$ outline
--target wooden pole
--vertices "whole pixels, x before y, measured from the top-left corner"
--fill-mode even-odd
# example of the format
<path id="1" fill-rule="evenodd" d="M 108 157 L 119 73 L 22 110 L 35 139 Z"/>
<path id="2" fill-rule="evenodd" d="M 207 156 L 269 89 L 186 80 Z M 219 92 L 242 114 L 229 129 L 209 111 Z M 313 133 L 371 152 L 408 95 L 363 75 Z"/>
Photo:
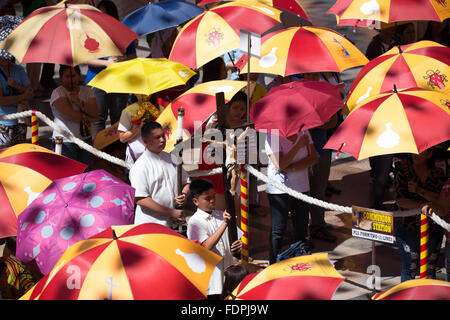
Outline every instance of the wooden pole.
<path id="1" fill-rule="evenodd" d="M 237 229 L 236 216 L 234 204 L 234 198 L 229 191 L 230 187 L 230 182 L 227 178 L 226 157 L 226 152 L 224 151 L 223 153 L 222 170 L 225 200 L 226 204 L 226 211 L 232 216 L 228 225 L 228 234 L 230 245 L 238 239 L 237 233 Z M 226 114 L 224 93 L 219 91 L 216 95 L 217 118 L 218 120 L 218 129 L 222 132 L 223 141 L 226 141 L 226 131 L 225 120 Z"/>

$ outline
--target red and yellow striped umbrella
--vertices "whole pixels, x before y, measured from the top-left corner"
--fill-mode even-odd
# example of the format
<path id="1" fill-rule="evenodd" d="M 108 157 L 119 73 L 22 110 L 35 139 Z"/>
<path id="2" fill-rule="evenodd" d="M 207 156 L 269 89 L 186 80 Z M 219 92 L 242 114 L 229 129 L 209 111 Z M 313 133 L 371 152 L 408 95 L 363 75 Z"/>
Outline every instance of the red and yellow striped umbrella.
<path id="1" fill-rule="evenodd" d="M 244 279 L 237 287 L 227 299 L 246 300 L 330 300 L 340 284 L 345 278 L 337 272 L 330 262 L 327 253 L 320 253 L 311 255 L 296 257 L 281 261 L 271 265 L 259 272 L 248 275 Z"/>
<path id="2" fill-rule="evenodd" d="M 62 2 L 56 5 L 39 8 L 33 12 L 0 44 L 0 48 L 9 52 L 22 63 L 39 62 L 47 62 L 74 66 L 86 61 L 107 56 L 121 56 L 132 41 L 139 36 L 119 21 L 109 15 L 90 5 L 78 4 L 70 4 Z"/>
<path id="3" fill-rule="evenodd" d="M 19 144 L 14 146 L 0 150 L 0 238 L 10 236 L 15 236 L 17 233 L 17 216 L 43 191 L 49 186 L 52 181 L 58 179 L 82 173 L 86 167 L 86 165 L 55 153 L 43 147 L 31 144 Z"/>
<path id="4" fill-rule="evenodd" d="M 400 1 L 388 0 L 339 0 L 325 13 L 330 13 L 334 14 L 341 20 L 352 19 L 373 20 L 388 23 L 399 21 L 431 20 L 438 21 L 443 21 L 450 16 L 450 6 L 447 5 L 446 0 L 404 0 Z"/>
<path id="5" fill-rule="evenodd" d="M 318 27 L 308 27 L 295 27 L 269 33 L 262 38 L 261 43 L 261 58 L 251 57 L 250 66 L 251 72 L 260 73 L 269 73 L 285 76 L 298 73 L 315 72 L 340 72 L 347 69 L 363 65 L 370 62 L 359 49 L 343 36 L 334 30 Z M 247 69 L 246 56 L 242 62 L 237 64 L 242 73 L 246 73 Z"/>
<path id="6" fill-rule="evenodd" d="M 262 3 L 266 5 L 274 7 L 291 12 L 301 17 L 310 21 L 310 19 L 305 11 L 302 7 L 298 0 L 253 0 Z M 223 0 L 203 0 L 196 5 L 203 6 L 213 3 L 224 2 Z M 238 0 L 241 1 L 252 1 L 250 0 Z M 231 1 L 227 0 L 225 1 Z"/>
<path id="7" fill-rule="evenodd" d="M 398 89 L 402 89 L 415 87 L 442 92 L 449 92 L 448 77 L 450 77 L 450 48 L 444 46 L 432 41 L 421 41 L 413 44 L 406 45 L 393 48 L 382 55 L 372 60 L 361 69 L 352 84 L 347 97 L 346 106 L 347 113 L 352 110 L 355 106 L 369 97 L 392 89 L 394 84 Z"/>
<path id="8" fill-rule="evenodd" d="M 259 2 L 251 1 L 234 1 L 216 7 L 201 14 L 187 23 L 180 31 L 174 43 L 168 60 L 179 62 L 191 68 L 197 69 L 206 63 L 230 51 L 240 47 L 240 29 L 260 34 L 274 26 L 281 23 L 280 17 L 281 11 Z"/>
<path id="9" fill-rule="evenodd" d="M 171 152 L 176 144 L 177 120 L 177 112 L 178 108 L 185 108 L 185 114 L 183 120 L 183 127 L 184 131 L 183 138 L 184 140 L 190 137 L 194 132 L 196 121 L 202 123 L 215 112 L 217 107 L 216 100 L 216 93 L 220 92 L 224 92 L 225 102 L 229 101 L 236 93 L 244 88 L 248 83 L 244 81 L 228 80 L 217 80 L 203 83 L 192 88 L 182 94 L 166 107 L 156 121 L 160 123 L 167 132 L 166 138 L 167 138 L 165 152 Z"/>
<path id="10" fill-rule="evenodd" d="M 430 279 L 413 279 L 401 283 L 388 290 L 378 293 L 372 297 L 372 300 L 450 300 L 450 283 L 445 281 Z"/>
<path id="11" fill-rule="evenodd" d="M 449 95 L 435 91 L 418 88 L 411 88 L 396 91 L 396 89 L 368 98 L 354 108 L 343 122 L 336 130 L 323 148 L 333 149 L 351 154 L 358 160 L 377 155 L 400 153 L 413 153 L 418 154 L 425 150 L 450 138 L 450 120 Z"/>
<path id="12" fill-rule="evenodd" d="M 206 293 L 211 275 L 216 265 L 223 258 L 168 228 L 159 224 L 147 223 L 138 225 L 113 226 L 88 239 L 78 242 L 70 247 L 61 257 L 49 275 L 39 281 L 33 289 L 20 299 L 38 300 L 189 300 L 206 298 Z"/>

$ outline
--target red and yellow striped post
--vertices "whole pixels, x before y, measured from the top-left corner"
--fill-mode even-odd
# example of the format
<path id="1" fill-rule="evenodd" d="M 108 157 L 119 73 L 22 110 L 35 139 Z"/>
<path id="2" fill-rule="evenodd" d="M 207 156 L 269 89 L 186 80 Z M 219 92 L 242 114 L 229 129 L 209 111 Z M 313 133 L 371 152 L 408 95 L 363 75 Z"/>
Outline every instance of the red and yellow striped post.
<path id="1" fill-rule="evenodd" d="M 39 140 L 38 131 L 38 119 L 36 115 L 36 110 L 32 110 L 31 123 L 32 130 L 31 139 L 32 144 L 36 144 L 37 145 Z"/>
<path id="2" fill-rule="evenodd" d="M 249 213 L 248 204 L 248 174 L 246 169 L 242 166 L 240 175 L 241 183 L 241 230 L 243 231 L 242 242 L 241 261 L 242 265 L 248 265 L 249 254 L 248 247 L 248 211 Z"/>
<path id="3" fill-rule="evenodd" d="M 428 265 L 427 261 L 428 253 L 428 229 L 429 227 L 428 216 L 421 214 L 420 235 L 420 278 L 422 279 L 426 279 L 427 277 L 427 273 Z"/>

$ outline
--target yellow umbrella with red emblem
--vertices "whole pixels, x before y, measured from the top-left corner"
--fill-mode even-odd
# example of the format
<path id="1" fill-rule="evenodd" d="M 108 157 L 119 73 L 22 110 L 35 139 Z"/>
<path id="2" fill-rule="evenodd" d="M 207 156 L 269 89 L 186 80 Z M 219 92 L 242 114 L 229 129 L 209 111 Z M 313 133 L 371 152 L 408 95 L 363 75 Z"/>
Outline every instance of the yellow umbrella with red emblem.
<path id="1" fill-rule="evenodd" d="M 434 90 L 442 93 L 449 92 L 448 76 L 450 78 L 450 48 L 444 46 L 432 41 L 420 41 L 412 44 L 394 47 L 380 56 L 375 58 L 362 68 L 352 83 L 347 98 L 345 111 L 347 113 L 352 110 L 357 105 L 369 97 L 391 90 L 395 84 L 398 89 L 417 87 L 429 90 Z"/>
<path id="2" fill-rule="evenodd" d="M 271 265 L 259 272 L 246 276 L 227 299 L 246 300 L 330 300 L 340 284 L 345 278 L 339 274 L 330 262 L 327 253 L 316 254 L 296 257 L 278 262 Z"/>

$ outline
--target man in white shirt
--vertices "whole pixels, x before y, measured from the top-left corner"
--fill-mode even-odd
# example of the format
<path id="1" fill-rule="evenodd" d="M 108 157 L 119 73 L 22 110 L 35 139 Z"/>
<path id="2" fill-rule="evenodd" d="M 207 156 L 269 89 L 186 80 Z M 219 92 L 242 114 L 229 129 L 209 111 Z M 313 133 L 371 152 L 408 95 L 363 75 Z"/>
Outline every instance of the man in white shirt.
<path id="1" fill-rule="evenodd" d="M 132 186 L 136 189 L 135 196 L 135 201 L 137 205 L 135 216 L 135 224 L 148 223 L 157 223 L 170 227 L 171 219 L 182 221 L 184 220 L 184 211 L 177 208 L 182 208 L 185 204 L 189 190 L 189 186 L 187 173 L 182 169 L 183 175 L 182 181 L 184 185 L 181 195 L 177 195 L 177 170 L 171 159 L 171 155 L 163 151 L 166 145 L 166 138 L 163 129 L 159 123 L 153 121 L 143 124 L 141 131 L 141 136 L 146 148 L 143 154 L 139 157 L 130 170 L 129 178 Z"/>

